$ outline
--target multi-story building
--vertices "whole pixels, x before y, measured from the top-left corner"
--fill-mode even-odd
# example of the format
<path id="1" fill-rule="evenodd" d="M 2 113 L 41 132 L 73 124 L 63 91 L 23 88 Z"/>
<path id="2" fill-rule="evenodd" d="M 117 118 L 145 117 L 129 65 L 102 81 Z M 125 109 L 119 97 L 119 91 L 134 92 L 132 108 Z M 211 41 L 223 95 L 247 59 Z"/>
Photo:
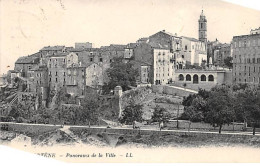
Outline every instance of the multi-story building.
<path id="1" fill-rule="evenodd" d="M 18 59 L 15 63 L 15 65 L 14 70 L 20 73 L 22 77 L 28 77 L 28 71 L 29 71 L 38 65 L 40 59 L 37 55 L 39 54 L 37 52 L 36 54 L 30 55 L 29 56 L 25 56 L 18 58 Z"/>
<path id="2" fill-rule="evenodd" d="M 220 43 L 217 38 L 215 41 L 209 42 L 207 43 L 207 47 L 208 63 L 212 63 L 212 65 L 219 66 L 224 66 L 224 59 L 231 56 L 231 44 L 223 43 L 225 44 Z M 212 62 L 209 62 L 210 61 Z"/>
<path id="3" fill-rule="evenodd" d="M 242 83 L 259 84 L 260 82 L 260 34 L 258 33 L 252 33 L 248 35 L 234 36 L 232 40 L 232 48 L 233 66 L 233 82 L 236 83 Z"/>
<path id="4" fill-rule="evenodd" d="M 148 84 L 146 83 L 155 84 L 166 84 L 172 82 L 174 77 L 173 78 L 175 68 L 174 67 L 174 55 L 167 46 L 167 48 L 156 48 L 147 43 L 140 43 L 134 50 L 134 60 L 131 62 L 133 63 L 135 68 L 137 68 L 139 72 L 139 76 L 138 81 L 142 84 Z"/>
<path id="5" fill-rule="evenodd" d="M 162 30 L 151 36 L 149 38 L 147 42 L 149 44 L 153 47 L 156 48 L 160 48 L 169 49 L 171 53 L 177 54 L 180 50 L 181 46 L 181 37 L 178 37 L 177 34 L 174 35 L 170 33 L 165 31 L 166 30 Z"/>
<path id="6" fill-rule="evenodd" d="M 174 81 L 174 75 L 175 71 L 174 64 L 174 57 L 173 53 L 171 53 L 169 49 L 154 49 L 153 52 L 153 62 L 154 66 L 153 70 L 154 74 L 154 78 L 153 82 L 156 84 L 166 84 L 170 83 Z"/>
<path id="7" fill-rule="evenodd" d="M 224 61 L 226 58 L 231 56 L 231 49 L 230 44 L 229 44 L 223 43 L 225 44 L 221 44 L 217 45 L 216 49 L 214 51 L 214 59 L 213 64 L 219 66 L 223 66 L 225 65 Z"/>
<path id="8" fill-rule="evenodd" d="M 52 55 L 48 55 L 47 58 L 48 77 L 49 83 L 49 87 L 52 91 L 53 88 L 54 90 L 58 88 L 64 87 L 66 85 L 67 61 L 67 55 L 70 53 L 59 53 Z"/>
<path id="9" fill-rule="evenodd" d="M 93 48 L 93 43 L 87 42 L 85 43 L 75 43 L 75 49 L 80 49 L 80 48 L 84 49 L 89 48 Z"/>
<path id="10" fill-rule="evenodd" d="M 181 46 L 182 46 L 181 50 L 176 59 L 176 65 L 177 69 L 187 68 L 189 64 L 190 65 L 195 65 L 200 66 L 207 61 L 207 54 L 206 45 L 204 42 L 194 38 L 182 36 L 181 42 L 182 42 Z"/>
<path id="11" fill-rule="evenodd" d="M 250 31 L 250 34 L 260 34 L 260 26 L 259 28 L 253 29 Z"/>

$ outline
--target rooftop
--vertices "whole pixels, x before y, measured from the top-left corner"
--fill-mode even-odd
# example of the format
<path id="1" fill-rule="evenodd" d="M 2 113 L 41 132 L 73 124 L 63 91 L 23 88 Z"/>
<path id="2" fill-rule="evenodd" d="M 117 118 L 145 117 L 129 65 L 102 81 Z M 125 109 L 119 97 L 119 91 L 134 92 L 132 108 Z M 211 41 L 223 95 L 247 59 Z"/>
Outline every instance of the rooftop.
<path id="1" fill-rule="evenodd" d="M 33 56 L 24 56 L 19 58 L 18 58 L 16 62 L 14 63 L 19 64 L 35 64 L 39 62 L 39 57 Z"/>
<path id="2" fill-rule="evenodd" d="M 199 40 L 195 38 L 183 36 L 181 37 L 191 41 L 198 42 L 199 42 Z"/>
<path id="3" fill-rule="evenodd" d="M 66 47 L 64 46 L 60 46 L 56 45 L 58 46 L 47 46 L 43 47 L 40 51 L 57 51 L 62 50 Z"/>

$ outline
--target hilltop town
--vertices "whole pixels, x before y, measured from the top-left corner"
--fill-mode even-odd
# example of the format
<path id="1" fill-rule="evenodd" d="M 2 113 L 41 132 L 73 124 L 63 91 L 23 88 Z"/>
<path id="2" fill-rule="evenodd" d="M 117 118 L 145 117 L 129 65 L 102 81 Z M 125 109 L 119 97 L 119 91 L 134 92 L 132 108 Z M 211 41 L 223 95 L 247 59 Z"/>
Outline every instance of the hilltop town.
<path id="1" fill-rule="evenodd" d="M 113 128 L 141 129 L 154 130 L 169 130 L 177 129 L 203 131 L 213 131 L 219 133 L 223 130 L 227 132 L 233 131 L 257 135 L 260 117 L 260 93 L 259 89 L 260 77 L 260 28 L 251 30 L 248 34 L 243 34 L 239 36 L 234 36 L 230 43 L 222 43 L 218 40 L 212 41 L 207 40 L 207 19 L 203 9 L 198 19 L 198 39 L 170 33 L 164 30 L 155 33 L 148 37 L 142 37 L 135 42 L 126 45 L 116 44 L 94 48 L 91 42 L 75 43 L 75 47 L 59 46 L 45 46 L 37 52 L 27 56 L 23 56 L 16 60 L 14 70 L 9 70 L 7 74 L 0 77 L 0 113 L 2 122 L 13 122 L 17 123 L 79 126 Z M 79 136 L 78 129 L 73 130 Z M 9 128 L 2 124 L 3 129 Z"/>

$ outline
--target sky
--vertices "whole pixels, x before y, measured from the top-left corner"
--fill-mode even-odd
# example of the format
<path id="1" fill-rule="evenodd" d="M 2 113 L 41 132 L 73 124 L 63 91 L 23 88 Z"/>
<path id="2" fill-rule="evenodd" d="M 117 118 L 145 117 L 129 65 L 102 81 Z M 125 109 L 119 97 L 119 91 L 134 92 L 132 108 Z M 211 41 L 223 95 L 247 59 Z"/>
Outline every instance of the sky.
<path id="1" fill-rule="evenodd" d="M 208 33 L 208 40 L 212 41 L 217 38 L 220 42 L 230 43 L 233 36 L 240 35 L 249 34 L 250 30 L 260 27 L 260 11 L 244 7 L 218 0 L 43 0 L 0 0 L 1 7 L 0 14 L 0 73 L 6 73 L 8 70 L 13 69 L 15 61 L 21 56 L 26 56 L 35 53 L 45 46 L 61 45 L 70 46 L 74 46 L 74 42 L 91 42 L 97 47 L 113 44 L 126 44 L 137 40 L 142 37 L 147 37 L 159 31 L 164 30 L 180 36 L 185 36 L 198 38 L 198 21 L 202 8 L 207 19 Z"/>

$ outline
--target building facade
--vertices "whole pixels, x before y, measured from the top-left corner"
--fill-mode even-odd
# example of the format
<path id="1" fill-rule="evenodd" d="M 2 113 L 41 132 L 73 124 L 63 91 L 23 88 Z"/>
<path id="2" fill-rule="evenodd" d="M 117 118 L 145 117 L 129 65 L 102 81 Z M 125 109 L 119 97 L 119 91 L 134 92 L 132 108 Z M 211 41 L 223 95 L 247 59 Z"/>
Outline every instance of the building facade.
<path id="1" fill-rule="evenodd" d="M 200 16 L 200 19 L 198 20 L 199 26 L 198 24 L 199 28 L 199 40 L 202 42 L 207 43 L 207 21 L 206 17 L 203 12 L 203 9 Z"/>
<path id="2" fill-rule="evenodd" d="M 194 65 L 201 66 L 202 64 L 207 62 L 207 58 L 206 45 L 205 43 L 201 41 L 194 38 L 186 37 L 183 36 L 181 42 L 182 42 L 182 46 L 181 50 L 176 59 L 176 65 L 177 69 L 181 69 L 186 68 L 190 65 Z"/>
<path id="3" fill-rule="evenodd" d="M 234 83 L 247 83 L 254 84 L 256 85 L 260 83 L 260 34 L 254 33 L 248 35 L 234 36 L 232 42 L 232 47 L 233 67 L 233 79 Z"/>

